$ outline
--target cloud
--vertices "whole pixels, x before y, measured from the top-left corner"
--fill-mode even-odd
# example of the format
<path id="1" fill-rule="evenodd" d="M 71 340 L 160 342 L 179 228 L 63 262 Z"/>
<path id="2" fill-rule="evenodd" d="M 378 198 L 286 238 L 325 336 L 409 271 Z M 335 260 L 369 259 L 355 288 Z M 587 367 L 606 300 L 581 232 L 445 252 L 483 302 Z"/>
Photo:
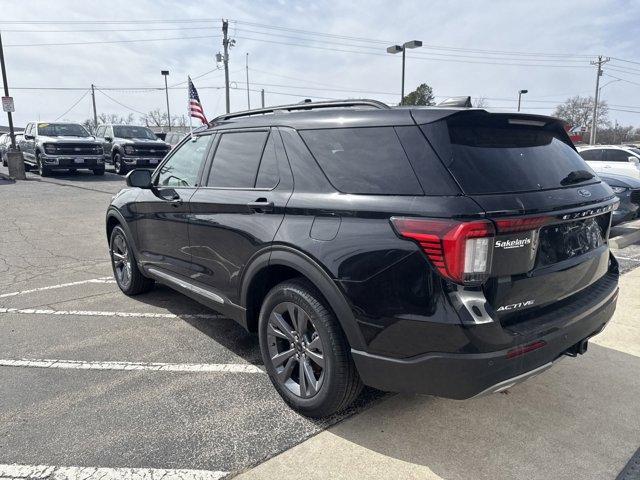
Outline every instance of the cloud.
<path id="1" fill-rule="evenodd" d="M 266 89 L 267 104 L 291 103 L 306 98 L 374 97 L 390 103 L 399 101 L 400 56 L 385 54 L 386 44 L 418 39 L 430 47 L 408 52 L 406 72 L 407 91 L 426 81 L 438 96 L 466 95 L 487 97 L 491 107 L 515 108 L 518 88 L 530 90 L 523 100 L 523 111 L 551 113 L 555 103 L 575 94 L 592 95 L 595 87 L 595 68 L 589 65 L 589 59 L 577 56 L 552 58 L 532 55 L 491 55 L 438 47 L 537 53 L 601 54 L 633 60 L 640 59 L 637 43 L 640 5 L 635 2 L 538 1 L 534 2 L 490 1 L 482 2 L 460 1 L 335 2 L 259 1 L 230 2 L 123 0 L 99 1 L 3 1 L 2 21 L 28 20 L 88 21 L 121 20 L 120 24 L 2 24 L 9 81 L 12 87 L 66 87 L 89 89 L 91 84 L 120 89 L 107 91 L 110 96 L 134 110 L 143 112 L 164 107 L 164 91 L 138 92 L 135 87 L 163 87 L 162 69 L 170 69 L 170 85 L 185 81 L 187 73 L 193 76 L 215 69 L 215 54 L 222 50 L 220 21 L 222 17 L 245 22 L 231 24 L 230 33 L 237 41 L 230 56 L 232 110 L 246 109 L 245 55 L 248 51 L 252 90 Z M 63 114 L 84 91 L 14 90 L 17 126 L 32 120 L 52 120 Z M 209 118 L 223 112 L 224 104 L 223 72 L 214 72 L 194 80 Z M 637 85 L 618 80 L 602 89 L 604 98 L 612 105 L 640 107 Z M 605 69 L 605 73 L 640 83 L 640 66 L 616 61 L 609 64 L 613 69 L 625 67 L 625 73 Z M 97 92 L 96 99 L 99 112 L 128 114 L 129 110 Z M 64 118 L 79 121 L 91 116 L 91 96 L 87 96 Z M 170 90 L 171 113 L 186 112 L 186 89 Z M 174 20 L 178 19 L 209 19 L 209 23 L 127 23 L 132 20 Z M 611 117 L 623 123 L 640 124 L 639 114 L 611 111 Z M 572 68 L 503 65 L 508 57 L 524 63 L 572 65 Z M 208 38 L 126 43 L 130 39 L 212 36 Z M 260 91 L 251 92 L 252 107 L 260 104 Z M 54 33 L 43 30 L 90 30 L 82 32 Z M 46 46 L 12 47 L 8 45 L 46 43 Z M 308 31 L 328 33 L 334 36 L 307 35 Z M 102 41 L 124 41 L 116 44 L 93 44 Z M 55 46 L 50 43 L 76 43 L 80 45 Z M 358 41 L 343 36 L 371 39 Z M 603 76 L 603 84 L 614 79 Z M 279 27 L 266 30 L 260 25 Z"/>

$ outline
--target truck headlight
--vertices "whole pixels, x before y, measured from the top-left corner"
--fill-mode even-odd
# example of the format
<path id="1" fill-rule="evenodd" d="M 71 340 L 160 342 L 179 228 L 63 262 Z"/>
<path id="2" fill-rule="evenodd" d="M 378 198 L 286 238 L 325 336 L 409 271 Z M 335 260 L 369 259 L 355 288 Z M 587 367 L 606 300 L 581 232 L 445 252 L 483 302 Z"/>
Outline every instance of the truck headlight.
<path id="1" fill-rule="evenodd" d="M 56 146 L 53 144 L 44 144 L 44 147 L 45 153 L 50 154 L 55 154 L 56 152 Z"/>
<path id="2" fill-rule="evenodd" d="M 129 145 L 128 145 L 124 147 L 124 150 L 125 154 L 129 155 L 133 155 L 135 153 L 135 149 L 133 146 Z"/>
<path id="3" fill-rule="evenodd" d="M 619 194 L 625 192 L 627 189 L 627 187 L 617 186 L 613 186 L 611 187 L 614 193 Z"/>

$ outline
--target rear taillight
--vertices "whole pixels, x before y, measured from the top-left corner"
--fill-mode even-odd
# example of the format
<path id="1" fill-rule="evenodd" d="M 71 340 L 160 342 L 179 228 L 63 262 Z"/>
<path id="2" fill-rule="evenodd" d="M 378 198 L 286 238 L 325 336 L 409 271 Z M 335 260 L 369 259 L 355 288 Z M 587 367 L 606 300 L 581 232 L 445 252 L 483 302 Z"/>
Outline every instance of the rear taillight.
<path id="1" fill-rule="evenodd" d="M 536 230 L 549 223 L 553 219 L 550 217 L 514 217 L 512 218 L 495 219 L 495 223 L 497 227 L 498 234 L 515 233 L 525 231 Z"/>
<path id="2" fill-rule="evenodd" d="M 463 221 L 440 219 L 401 217 L 392 217 L 391 222 L 396 232 L 402 237 L 416 241 L 440 274 L 452 281 L 461 284 L 478 284 L 484 282 L 490 275 L 493 241 L 495 234 L 493 223 L 487 220 Z"/>

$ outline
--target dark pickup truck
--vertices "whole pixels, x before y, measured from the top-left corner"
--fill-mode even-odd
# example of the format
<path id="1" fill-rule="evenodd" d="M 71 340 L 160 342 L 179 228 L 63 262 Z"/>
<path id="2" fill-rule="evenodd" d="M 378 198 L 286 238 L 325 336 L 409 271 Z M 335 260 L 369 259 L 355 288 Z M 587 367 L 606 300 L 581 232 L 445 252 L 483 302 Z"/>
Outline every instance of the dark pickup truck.
<path id="1" fill-rule="evenodd" d="M 105 162 L 113 165 L 118 174 L 124 174 L 134 168 L 155 168 L 158 164 L 170 150 L 170 146 L 158 138 L 149 128 L 141 126 L 104 124 L 98 127 L 96 133 L 97 139 L 101 142 Z"/>

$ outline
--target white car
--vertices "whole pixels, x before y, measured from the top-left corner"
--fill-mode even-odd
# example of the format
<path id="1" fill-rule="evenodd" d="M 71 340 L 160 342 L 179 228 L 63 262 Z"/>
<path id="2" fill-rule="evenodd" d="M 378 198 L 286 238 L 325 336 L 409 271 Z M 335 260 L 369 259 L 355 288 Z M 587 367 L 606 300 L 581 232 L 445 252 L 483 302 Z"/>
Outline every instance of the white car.
<path id="1" fill-rule="evenodd" d="M 625 175 L 640 179 L 640 149 L 627 146 L 594 145 L 592 146 L 578 147 L 578 152 L 593 170 L 597 172 Z"/>

